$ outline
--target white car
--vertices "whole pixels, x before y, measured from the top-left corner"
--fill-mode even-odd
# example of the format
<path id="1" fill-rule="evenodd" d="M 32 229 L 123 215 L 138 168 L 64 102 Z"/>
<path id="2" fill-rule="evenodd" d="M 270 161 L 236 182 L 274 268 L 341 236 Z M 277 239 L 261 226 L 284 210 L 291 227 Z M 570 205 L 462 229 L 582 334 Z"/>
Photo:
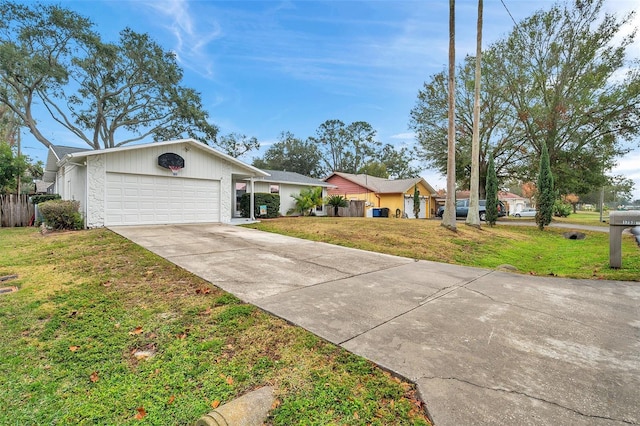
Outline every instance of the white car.
<path id="1" fill-rule="evenodd" d="M 525 208 L 521 211 L 517 211 L 519 212 L 512 213 L 512 216 L 517 217 L 535 217 L 536 213 L 536 209 L 532 208 Z"/>

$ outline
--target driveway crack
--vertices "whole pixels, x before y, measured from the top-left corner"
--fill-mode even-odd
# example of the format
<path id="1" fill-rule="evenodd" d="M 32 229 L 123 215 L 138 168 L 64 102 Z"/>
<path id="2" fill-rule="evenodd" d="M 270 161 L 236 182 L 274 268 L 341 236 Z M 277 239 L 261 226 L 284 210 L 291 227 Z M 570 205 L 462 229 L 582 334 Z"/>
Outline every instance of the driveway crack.
<path id="1" fill-rule="evenodd" d="M 555 406 L 562 409 L 572 412 L 583 417 L 597 419 L 620 422 L 631 425 L 638 425 L 639 423 L 625 419 L 621 419 L 585 413 L 573 408 L 568 407 L 553 401 L 551 401 L 541 397 L 531 395 L 520 391 L 507 389 L 500 387 L 493 387 L 485 386 L 466 380 L 454 377 L 423 376 L 417 379 L 416 383 L 420 380 L 437 380 L 454 381 L 466 384 L 481 389 L 498 392 L 518 395 Z"/>

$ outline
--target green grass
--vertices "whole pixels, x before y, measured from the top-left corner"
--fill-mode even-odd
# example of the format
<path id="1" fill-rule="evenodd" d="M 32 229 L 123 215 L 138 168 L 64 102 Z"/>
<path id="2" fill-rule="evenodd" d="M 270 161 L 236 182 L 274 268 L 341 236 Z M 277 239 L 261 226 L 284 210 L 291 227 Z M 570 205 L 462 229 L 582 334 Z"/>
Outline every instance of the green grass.
<path id="1" fill-rule="evenodd" d="M 0 275 L 19 274 L 19 278 L 3 284 L 18 286 L 19 292 L 0 295 L 0 425 L 49 424 L 111 425 L 116 424 L 191 424 L 218 402 L 222 404 L 259 386 L 274 385 L 278 399 L 267 422 L 274 425 L 311 424 L 427 424 L 427 418 L 420 406 L 413 386 L 390 376 L 367 361 L 269 315 L 104 229 L 41 235 L 32 228 L 0 229 Z M 142 420 L 136 419 L 140 407 L 145 411 Z M 145 358 L 137 352 L 146 351 L 153 356 Z"/>
<path id="2" fill-rule="evenodd" d="M 580 225 L 599 226 L 608 227 L 609 212 L 605 211 L 603 215 L 603 220 L 601 221 L 599 212 L 579 211 L 577 213 L 573 213 L 565 218 L 554 217 L 554 221 L 565 223 L 582 224 Z"/>
<path id="3" fill-rule="evenodd" d="M 606 232 L 583 231 L 586 235 L 585 240 L 572 240 L 564 238 L 562 234 L 570 230 L 549 227 L 541 232 L 535 227 L 501 224 L 494 227 L 484 226 L 479 230 L 458 221 L 457 232 L 452 232 L 440 226 L 440 221 L 431 220 L 374 219 L 356 218 L 300 217 L 264 221 L 248 227 L 334 244 L 418 259 L 487 268 L 495 268 L 504 264 L 515 266 L 520 273 L 535 275 L 548 275 L 571 278 L 640 281 L 640 250 L 631 235 L 624 235 L 622 250 L 622 269 L 609 269 L 609 236 Z"/>

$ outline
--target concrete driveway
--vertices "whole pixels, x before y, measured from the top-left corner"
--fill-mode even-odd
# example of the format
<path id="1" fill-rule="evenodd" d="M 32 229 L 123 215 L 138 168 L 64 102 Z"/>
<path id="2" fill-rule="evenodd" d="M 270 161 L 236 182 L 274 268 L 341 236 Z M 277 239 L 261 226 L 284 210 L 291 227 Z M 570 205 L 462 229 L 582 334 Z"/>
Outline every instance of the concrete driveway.
<path id="1" fill-rule="evenodd" d="M 530 276 L 395 257 L 277 235 L 244 228 L 215 224 L 111 228 L 121 235 L 252 304 L 304 328 L 416 383 L 435 425 L 640 425 L 640 282 L 574 280 Z"/>

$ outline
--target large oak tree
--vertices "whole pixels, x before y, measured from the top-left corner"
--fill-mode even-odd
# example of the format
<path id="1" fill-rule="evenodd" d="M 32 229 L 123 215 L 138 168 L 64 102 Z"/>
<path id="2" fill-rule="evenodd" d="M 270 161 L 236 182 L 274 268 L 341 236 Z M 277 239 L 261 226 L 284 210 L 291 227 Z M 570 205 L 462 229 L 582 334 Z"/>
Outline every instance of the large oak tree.
<path id="1" fill-rule="evenodd" d="M 54 120 L 93 149 L 109 148 L 152 137 L 157 140 L 191 137 L 207 142 L 215 142 L 217 127 L 209 122 L 207 113 L 203 110 L 200 94 L 190 88 L 181 85 L 183 74 L 173 53 L 165 51 L 147 35 L 128 29 L 122 30 L 118 43 L 106 43 L 101 40 L 88 19 L 72 11 L 59 6 L 36 3 L 30 6 L 4 1 L 0 5 L 0 102 L 10 107 L 39 142 L 48 147 L 54 143 L 43 132 L 40 126 L 44 120 L 34 106 L 39 103 L 43 105 Z"/>

